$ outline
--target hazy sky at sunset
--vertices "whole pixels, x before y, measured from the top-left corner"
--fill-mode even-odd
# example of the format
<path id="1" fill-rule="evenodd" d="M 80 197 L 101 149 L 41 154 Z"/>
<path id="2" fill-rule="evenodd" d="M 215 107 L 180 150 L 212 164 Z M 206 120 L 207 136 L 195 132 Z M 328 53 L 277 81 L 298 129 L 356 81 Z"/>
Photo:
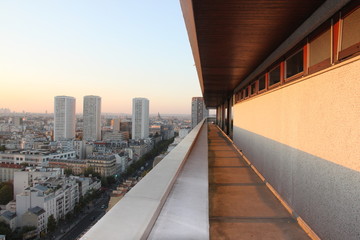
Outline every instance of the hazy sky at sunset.
<path id="1" fill-rule="evenodd" d="M 38 0 L 34 1 L 0 0 L 0 108 L 9 108 L 13 111 L 19 112 L 23 111 L 44 113 L 46 111 L 53 112 L 54 96 L 61 95 L 74 96 L 77 102 L 76 111 L 82 113 L 83 95 L 97 95 L 102 97 L 102 112 L 123 113 L 131 113 L 132 97 L 147 97 L 150 101 L 150 113 L 191 113 L 191 96 L 202 96 L 180 6 L 179 0 L 75 0 Z"/>

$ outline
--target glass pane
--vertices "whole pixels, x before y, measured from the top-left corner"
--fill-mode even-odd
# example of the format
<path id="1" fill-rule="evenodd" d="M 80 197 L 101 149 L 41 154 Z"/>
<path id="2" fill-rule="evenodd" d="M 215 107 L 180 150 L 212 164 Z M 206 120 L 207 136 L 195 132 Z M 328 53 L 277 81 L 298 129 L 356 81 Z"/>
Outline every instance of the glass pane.
<path id="1" fill-rule="evenodd" d="M 256 92 L 256 82 L 255 82 L 251 84 L 251 94 L 255 94 Z"/>
<path id="2" fill-rule="evenodd" d="M 264 88 L 265 90 L 265 76 L 263 76 L 259 78 L 259 91 L 263 90 Z"/>
<path id="3" fill-rule="evenodd" d="M 360 8 L 356 10 L 348 16 L 345 17 L 343 21 L 342 38 L 341 50 L 343 50 L 359 42 L 360 42 Z"/>
<path id="4" fill-rule="evenodd" d="M 331 50 L 331 32 L 329 28 L 328 30 L 310 42 L 310 57 L 309 55 L 310 61 L 310 66 L 312 66 L 325 60 L 329 58 L 330 58 Z"/>
<path id="5" fill-rule="evenodd" d="M 270 86 L 279 82 L 280 82 L 280 66 L 277 66 L 276 68 L 269 72 L 269 84 Z"/>
<path id="6" fill-rule="evenodd" d="M 298 73 L 303 72 L 303 50 L 300 51 L 292 56 L 286 60 L 286 78 L 288 78 Z"/>

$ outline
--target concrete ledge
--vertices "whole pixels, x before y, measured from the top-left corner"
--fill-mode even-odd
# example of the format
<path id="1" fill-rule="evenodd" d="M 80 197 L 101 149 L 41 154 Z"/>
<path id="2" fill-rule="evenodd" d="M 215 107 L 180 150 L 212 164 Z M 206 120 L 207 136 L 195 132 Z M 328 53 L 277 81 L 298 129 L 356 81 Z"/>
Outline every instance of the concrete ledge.
<path id="1" fill-rule="evenodd" d="M 146 239 L 152 228 L 182 168 L 206 120 L 203 120 L 153 169 L 134 187 L 102 218 L 80 239 L 84 240 L 113 239 Z"/>
<path id="2" fill-rule="evenodd" d="M 189 155 L 171 191 L 168 196 L 159 216 L 156 221 L 147 240 L 189 239 L 200 240 L 209 240 L 209 205 L 208 192 L 209 188 L 208 171 L 208 127 L 206 123 L 201 130 Z"/>

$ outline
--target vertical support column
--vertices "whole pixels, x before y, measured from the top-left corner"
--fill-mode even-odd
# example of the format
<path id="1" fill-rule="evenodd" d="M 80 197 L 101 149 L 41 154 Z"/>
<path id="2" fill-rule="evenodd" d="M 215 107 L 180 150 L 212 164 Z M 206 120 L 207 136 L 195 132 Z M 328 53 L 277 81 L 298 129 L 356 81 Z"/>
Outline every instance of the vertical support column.
<path id="1" fill-rule="evenodd" d="M 216 108 L 216 124 L 219 125 L 220 121 L 220 110 L 218 105 Z"/>
<path id="2" fill-rule="evenodd" d="M 223 131 L 225 128 L 225 107 L 223 103 L 221 106 L 221 126 L 220 126 Z"/>
<path id="3" fill-rule="evenodd" d="M 227 115 L 227 134 L 231 139 L 232 137 L 232 107 L 233 97 L 230 97 L 227 101 L 227 110 L 228 108 Z"/>

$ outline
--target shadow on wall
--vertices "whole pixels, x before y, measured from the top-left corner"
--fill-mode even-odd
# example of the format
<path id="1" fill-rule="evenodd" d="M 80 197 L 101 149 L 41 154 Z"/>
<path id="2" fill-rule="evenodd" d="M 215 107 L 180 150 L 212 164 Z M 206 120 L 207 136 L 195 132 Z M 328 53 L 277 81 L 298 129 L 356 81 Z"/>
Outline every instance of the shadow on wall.
<path id="1" fill-rule="evenodd" d="M 233 140 L 235 144 L 282 197 L 293 209 L 313 230 L 322 239 L 360 239 L 360 172 L 347 168 L 310 154 L 275 141 L 238 127 L 234 126 L 234 135 Z"/>

